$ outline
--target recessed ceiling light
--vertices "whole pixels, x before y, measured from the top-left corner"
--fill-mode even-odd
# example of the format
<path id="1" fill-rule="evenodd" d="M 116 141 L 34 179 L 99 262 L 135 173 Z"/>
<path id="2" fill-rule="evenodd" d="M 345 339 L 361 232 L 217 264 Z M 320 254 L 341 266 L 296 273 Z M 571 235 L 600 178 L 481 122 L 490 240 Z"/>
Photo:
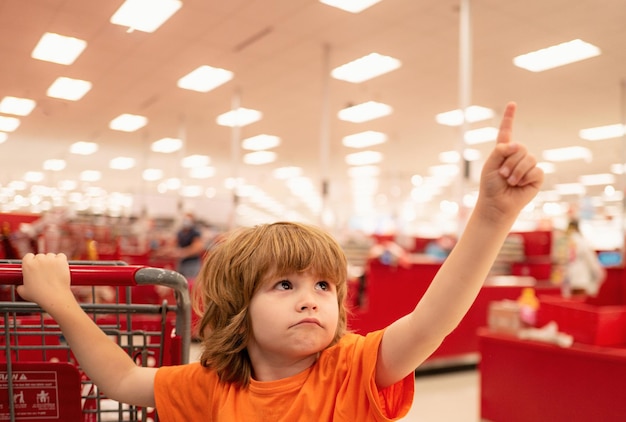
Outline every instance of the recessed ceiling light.
<path id="1" fill-rule="evenodd" d="M 359 123 L 371 120 L 391 114 L 393 110 L 392 107 L 386 104 L 373 101 L 369 101 L 367 102 L 348 107 L 339 111 L 338 116 L 339 120 L 349 121 L 355 123 Z"/>
<path id="2" fill-rule="evenodd" d="M 473 105 L 466 108 L 465 116 L 466 122 L 471 123 L 486 120 L 491 118 L 495 115 L 493 109 L 475 105 Z M 448 126 L 459 126 L 463 124 L 464 117 L 461 109 L 456 109 L 446 112 L 440 113 L 435 116 L 437 123 Z"/>
<path id="3" fill-rule="evenodd" d="M 166 137 L 156 141 L 152 143 L 151 148 L 152 152 L 167 153 L 171 153 L 180 150 L 182 147 L 183 142 L 179 139 Z"/>
<path id="4" fill-rule="evenodd" d="M 216 121 L 218 125 L 226 126 L 231 127 L 242 127 L 248 125 L 257 121 L 262 118 L 262 113 L 257 110 L 249 109 L 240 107 L 240 108 L 222 114 L 217 117 Z"/>
<path id="5" fill-rule="evenodd" d="M 45 32 L 42 37 L 31 54 L 31 58 L 66 65 L 71 65 L 86 47 L 87 43 L 83 40 L 77 38 L 65 36 L 59 34 Z"/>
<path id="6" fill-rule="evenodd" d="M 148 181 L 153 181 L 160 180 L 163 176 L 163 172 L 161 169 L 151 168 L 147 168 L 149 169 L 146 169 L 142 172 L 142 176 L 143 180 Z"/>
<path id="7" fill-rule="evenodd" d="M 514 65 L 533 72 L 539 72 L 597 56 L 601 53 L 600 48 L 579 39 L 576 39 L 571 41 L 552 46 L 522 55 L 518 56 L 513 59 Z"/>
<path id="8" fill-rule="evenodd" d="M 624 136 L 626 133 L 626 126 L 622 124 L 612 124 L 614 125 L 609 125 L 591 128 L 583 129 L 579 131 L 579 136 L 583 139 L 591 141 L 595 141 L 614 138 L 618 138 Z"/>
<path id="9" fill-rule="evenodd" d="M 204 65 L 197 68 L 188 74 L 180 78 L 177 83 L 177 86 L 183 89 L 191 90 L 204 93 L 208 92 L 229 81 L 233 78 L 234 74 L 230 71 L 224 69 L 212 67 L 207 65 Z"/>
<path id="10" fill-rule="evenodd" d="M 145 116 L 130 114 L 124 114 L 120 115 L 112 120 L 109 124 L 109 129 L 116 130 L 126 132 L 133 132 L 143 127 L 147 124 L 148 120 Z"/>
<path id="11" fill-rule="evenodd" d="M 21 116 L 25 116 L 29 115 L 36 105 L 35 101 L 31 99 L 14 97 L 10 96 L 5 96 L 0 102 L 0 112 L 7 114 L 9 114 Z"/>
<path id="12" fill-rule="evenodd" d="M 543 159 L 549 161 L 555 162 L 568 161 L 573 160 L 582 159 L 588 162 L 592 161 L 592 153 L 588 148 L 577 146 L 572 147 L 568 147 L 551 149 L 544 150 L 542 154 Z"/>
<path id="13" fill-rule="evenodd" d="M 368 8 L 381 1 L 382 0 L 320 0 L 321 3 L 349 12 L 354 13 L 358 13 Z"/>
<path id="14" fill-rule="evenodd" d="M 359 152 L 353 153 L 346 155 L 345 160 L 348 165 L 354 166 L 369 165 L 376 164 L 382 161 L 383 157 L 382 153 L 375 151 L 363 151 Z"/>
<path id="15" fill-rule="evenodd" d="M 244 163 L 254 165 L 260 165 L 270 163 L 276 160 L 276 153 L 272 151 L 256 151 L 244 155 L 243 159 Z"/>
<path id="16" fill-rule="evenodd" d="M 615 175 L 608 173 L 602 173 L 598 174 L 594 174 L 584 175 L 579 176 L 579 182 L 586 186 L 610 185 L 615 183 Z"/>
<path id="17" fill-rule="evenodd" d="M 298 177 L 302 175 L 302 170 L 300 167 L 291 166 L 287 167 L 282 167 L 278 168 L 273 171 L 273 176 L 278 179 L 285 180 L 291 178 Z"/>
<path id="18" fill-rule="evenodd" d="M 181 166 L 185 168 L 203 167 L 208 165 L 210 162 L 210 157 L 206 155 L 201 155 L 195 154 L 183 158 L 181 161 Z"/>
<path id="19" fill-rule="evenodd" d="M 472 145 L 493 141 L 497 140 L 498 129 L 494 127 L 485 127 L 477 129 L 470 130 L 465 132 L 464 137 L 465 143 Z"/>
<path id="20" fill-rule="evenodd" d="M 98 151 L 98 144 L 92 142 L 88 142 L 81 141 L 73 143 L 70 147 L 70 153 L 74 154 L 83 155 L 90 155 Z"/>
<path id="21" fill-rule="evenodd" d="M 343 145 L 347 147 L 354 148 L 364 148 L 369 147 L 375 145 L 381 144 L 387 141 L 387 135 L 383 133 L 375 131 L 366 131 L 346 136 L 342 140 Z"/>
<path id="22" fill-rule="evenodd" d="M 150 33 L 155 31 L 175 13 L 179 10 L 182 5 L 181 0 L 126 0 L 110 18 L 110 23 L 128 27 L 130 31 L 137 30 Z"/>
<path id="23" fill-rule="evenodd" d="M 129 169 L 135 166 L 135 159 L 134 159 L 130 157 L 117 157 L 112 159 L 109 163 L 109 167 L 112 169 L 120 170 L 124 170 Z"/>
<path id="24" fill-rule="evenodd" d="M 216 172 L 216 168 L 209 166 L 198 166 L 191 168 L 189 171 L 189 175 L 191 178 L 200 179 L 205 179 L 210 178 L 214 176 Z"/>
<path id="25" fill-rule="evenodd" d="M 280 144 L 280 138 L 273 135 L 262 134 L 247 138 L 242 141 L 242 148 L 246 150 L 258 151 L 273 148 Z"/>
<path id="26" fill-rule="evenodd" d="M 102 176 L 100 171 L 92 170 L 85 170 L 80 173 L 80 177 L 78 178 L 82 181 L 89 182 L 95 182 L 100 180 Z"/>
<path id="27" fill-rule="evenodd" d="M 0 116 L 0 131 L 5 132 L 12 132 L 16 130 L 19 126 L 21 121 L 17 118 L 13 117 Z"/>
<path id="28" fill-rule="evenodd" d="M 43 166 L 44 170 L 53 171 L 60 171 L 66 168 L 66 161 L 61 159 L 49 159 L 44 161 Z"/>
<path id="29" fill-rule="evenodd" d="M 49 97 L 74 101 L 80 100 L 92 87 L 92 82 L 64 77 L 58 77 L 47 90 L 47 94 Z"/>
<path id="30" fill-rule="evenodd" d="M 389 56 L 379 54 L 374 52 L 355 60 L 337 67 L 331 71 L 331 76 L 336 79 L 354 83 L 360 83 L 381 75 L 392 71 L 400 67 L 401 63 L 399 60 Z"/>

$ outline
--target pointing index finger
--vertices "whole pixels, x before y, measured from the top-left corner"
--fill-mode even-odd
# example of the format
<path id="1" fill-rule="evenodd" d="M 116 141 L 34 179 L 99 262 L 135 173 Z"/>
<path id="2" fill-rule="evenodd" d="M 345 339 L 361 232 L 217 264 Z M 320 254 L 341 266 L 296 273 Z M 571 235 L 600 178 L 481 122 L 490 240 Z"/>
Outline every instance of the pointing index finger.
<path id="1" fill-rule="evenodd" d="M 497 139 L 497 143 L 509 143 L 511 139 L 513 123 L 516 107 L 516 103 L 510 101 L 506 106 L 503 117 L 501 122 Z"/>

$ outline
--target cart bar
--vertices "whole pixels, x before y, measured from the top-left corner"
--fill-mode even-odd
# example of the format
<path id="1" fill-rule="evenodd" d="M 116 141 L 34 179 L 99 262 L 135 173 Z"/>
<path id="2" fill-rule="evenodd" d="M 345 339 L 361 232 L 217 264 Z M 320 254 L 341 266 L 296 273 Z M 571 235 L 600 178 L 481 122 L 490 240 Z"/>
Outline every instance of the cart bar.
<path id="1" fill-rule="evenodd" d="M 135 274 L 141 269 L 146 268 L 142 266 L 133 265 L 121 266 L 82 265 L 70 265 L 71 285 L 76 286 L 133 286 L 137 285 Z M 23 283 L 22 270 L 21 264 L 3 264 L 0 273 L 0 285 L 19 285 Z"/>

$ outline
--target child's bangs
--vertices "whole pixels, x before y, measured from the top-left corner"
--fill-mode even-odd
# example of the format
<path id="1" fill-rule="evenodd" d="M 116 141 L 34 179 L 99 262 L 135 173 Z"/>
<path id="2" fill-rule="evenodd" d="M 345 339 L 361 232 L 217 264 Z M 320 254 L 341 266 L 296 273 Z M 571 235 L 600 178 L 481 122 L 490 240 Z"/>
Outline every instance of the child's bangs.
<path id="1" fill-rule="evenodd" d="M 267 276 L 271 278 L 295 272 L 309 272 L 322 279 L 337 284 L 345 283 L 347 275 L 347 263 L 343 252 L 338 244 L 325 233 L 314 231 L 294 230 L 292 226 L 290 230 L 279 230 L 278 235 L 270 245 L 273 265 L 270 265 Z"/>

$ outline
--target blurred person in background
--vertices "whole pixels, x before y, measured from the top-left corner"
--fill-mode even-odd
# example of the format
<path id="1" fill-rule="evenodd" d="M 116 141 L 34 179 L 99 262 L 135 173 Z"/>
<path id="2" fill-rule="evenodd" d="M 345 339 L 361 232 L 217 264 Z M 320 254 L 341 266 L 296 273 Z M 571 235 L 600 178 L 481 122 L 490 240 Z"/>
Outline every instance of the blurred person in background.
<path id="1" fill-rule="evenodd" d="M 595 250 L 589 244 L 580 231 L 578 219 L 571 219 L 566 230 L 567 244 L 566 272 L 565 277 L 572 294 L 583 293 L 593 296 L 597 295 L 598 291 L 606 276 L 606 272 L 599 260 Z"/>

